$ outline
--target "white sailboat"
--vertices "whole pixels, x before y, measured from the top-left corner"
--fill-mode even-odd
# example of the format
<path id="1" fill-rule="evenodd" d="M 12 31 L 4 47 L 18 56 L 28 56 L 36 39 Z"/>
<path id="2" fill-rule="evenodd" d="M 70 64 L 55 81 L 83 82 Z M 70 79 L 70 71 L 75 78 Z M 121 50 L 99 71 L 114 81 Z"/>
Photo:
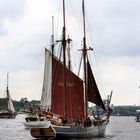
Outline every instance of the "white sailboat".
<path id="1" fill-rule="evenodd" d="M 50 120 L 49 122 L 45 115 L 42 114 L 42 109 L 39 107 L 35 109 L 36 108 L 32 108 L 30 103 L 27 99 L 26 97 L 26 102 L 29 106 L 29 110 L 28 108 L 27 111 L 23 111 L 26 113 L 25 116 L 25 121 L 24 119 L 23 123 L 26 129 L 35 128 L 33 127 L 37 128 L 36 127 L 40 128 L 41 126 L 41 128 L 44 127 L 49 127 L 50 125 Z M 24 97 L 23 99 L 20 100 L 24 101 Z"/>
<path id="2" fill-rule="evenodd" d="M 47 139 L 51 137 L 70 139 L 72 138 L 77 139 L 91 138 L 100 137 L 104 137 L 107 123 L 108 124 L 111 111 L 108 106 L 106 109 L 97 86 L 90 64 L 87 51 L 91 49 L 87 48 L 86 41 L 85 15 L 84 4 L 84 0 L 82 1 L 83 13 L 84 32 L 83 43 L 82 53 L 83 57 L 84 73 L 84 81 L 78 76 L 74 73 L 71 70 L 66 64 L 66 58 L 65 53 L 67 45 L 66 33 L 65 20 L 65 1 L 63 0 L 63 16 L 64 22 L 62 34 L 62 39 L 60 42 L 62 43 L 63 61 L 59 58 L 55 56 L 53 52 L 54 47 L 52 44 L 52 52 L 45 48 L 45 62 L 44 79 L 43 92 L 42 99 L 45 100 L 41 103 L 51 108 L 51 112 L 57 119 L 52 118 L 50 127 L 46 128 L 32 128 L 30 132 L 33 137 L 38 138 L 45 138 Z M 89 117 L 88 110 L 88 102 L 91 102 L 103 109 L 105 113 L 102 115 L 98 114 L 98 116 L 94 116 L 92 122 Z"/>
<path id="3" fill-rule="evenodd" d="M 14 108 L 12 99 L 11 98 L 9 91 L 8 84 L 8 73 L 7 75 L 7 84 L 6 91 L 7 95 L 6 99 L 7 103 L 7 109 L 5 110 L 1 110 L 0 113 L 0 118 L 15 118 L 16 116 L 15 108 Z"/>

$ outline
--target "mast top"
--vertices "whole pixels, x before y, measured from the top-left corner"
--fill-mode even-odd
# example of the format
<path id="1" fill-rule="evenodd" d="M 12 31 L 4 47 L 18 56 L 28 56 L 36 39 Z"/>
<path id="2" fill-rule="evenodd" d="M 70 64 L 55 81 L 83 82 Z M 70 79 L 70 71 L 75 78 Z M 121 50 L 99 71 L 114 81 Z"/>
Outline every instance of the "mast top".
<path id="1" fill-rule="evenodd" d="M 7 86 L 6 89 L 8 93 L 9 80 L 9 71 L 7 74 Z"/>

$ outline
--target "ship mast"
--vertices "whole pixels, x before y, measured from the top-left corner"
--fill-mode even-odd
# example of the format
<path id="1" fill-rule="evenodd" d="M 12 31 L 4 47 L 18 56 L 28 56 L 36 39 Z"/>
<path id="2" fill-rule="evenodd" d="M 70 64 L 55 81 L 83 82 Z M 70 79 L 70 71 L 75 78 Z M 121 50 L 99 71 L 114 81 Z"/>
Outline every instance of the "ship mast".
<path id="1" fill-rule="evenodd" d="M 7 109 L 8 111 L 8 107 L 9 95 L 9 91 L 8 87 L 9 83 L 9 73 L 7 73 L 7 85 L 6 89 L 7 97 Z"/>
<path id="2" fill-rule="evenodd" d="M 64 116 L 67 117 L 67 112 L 66 97 L 66 33 L 65 18 L 65 0 L 63 0 L 63 25 L 62 38 L 62 42 L 63 52 L 63 56 L 64 70 Z"/>
<path id="3" fill-rule="evenodd" d="M 87 118 L 88 112 L 87 113 L 88 109 L 88 100 L 87 91 L 88 93 L 87 84 L 88 80 L 87 79 L 87 64 L 86 66 L 87 62 L 87 50 L 89 50 L 91 49 L 87 49 L 86 38 L 86 27 L 85 12 L 85 4 L 84 0 L 82 1 L 82 5 L 83 19 L 83 32 L 84 30 L 83 35 L 84 35 L 83 40 L 83 50 L 82 48 L 83 54 L 83 58 L 84 72 L 85 87 L 84 89 L 85 91 L 84 90 L 85 98 L 85 118 Z"/>
<path id="4" fill-rule="evenodd" d="M 52 60 L 51 64 L 52 62 L 52 66 L 53 68 L 53 64 L 54 50 L 54 45 L 55 47 L 54 42 L 54 17 L 52 15 L 52 29 L 51 42 L 52 56 Z M 52 93 L 51 98 L 51 102 L 53 98 L 53 92 Z M 53 78 L 53 71 L 51 77 Z M 51 91 L 53 91 L 53 86 L 52 87 Z M 52 80 L 51 83 L 53 85 L 53 82 Z M 52 106 L 52 102 L 51 103 L 51 108 Z"/>
<path id="5" fill-rule="evenodd" d="M 54 17 L 52 15 L 52 29 L 51 42 L 52 55 L 53 57 L 54 53 Z"/>
<path id="6" fill-rule="evenodd" d="M 69 35 L 67 40 L 68 44 L 67 50 L 68 54 L 68 69 L 71 70 L 71 62 L 70 49 L 70 44 L 72 40 L 72 39 L 69 38 Z"/>

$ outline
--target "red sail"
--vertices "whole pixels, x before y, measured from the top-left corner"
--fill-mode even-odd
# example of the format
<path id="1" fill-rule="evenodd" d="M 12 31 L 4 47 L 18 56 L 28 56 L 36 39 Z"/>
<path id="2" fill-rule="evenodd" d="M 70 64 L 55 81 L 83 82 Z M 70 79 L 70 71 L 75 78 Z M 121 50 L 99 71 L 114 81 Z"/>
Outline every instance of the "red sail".
<path id="1" fill-rule="evenodd" d="M 88 96 L 88 101 L 92 102 L 93 103 L 94 103 L 99 106 L 105 110 L 106 110 L 101 97 L 96 83 L 92 72 L 91 67 L 89 63 L 89 59 L 87 62 L 87 63 L 88 79 L 87 77 L 88 81 L 88 85 L 87 86 L 88 90 L 88 94 L 87 92 Z"/>
<path id="2" fill-rule="evenodd" d="M 64 65 L 55 58 L 53 58 L 53 68 L 52 73 L 53 71 L 52 84 L 52 112 L 57 114 L 59 115 L 66 116 L 70 118 L 83 118 L 84 116 L 84 100 L 83 85 L 83 81 L 77 76 L 72 72 L 69 69 L 65 68 L 66 76 L 66 90 L 65 92 L 64 89 Z M 66 95 L 66 97 L 64 96 Z M 65 93 L 66 91 L 66 94 Z"/>

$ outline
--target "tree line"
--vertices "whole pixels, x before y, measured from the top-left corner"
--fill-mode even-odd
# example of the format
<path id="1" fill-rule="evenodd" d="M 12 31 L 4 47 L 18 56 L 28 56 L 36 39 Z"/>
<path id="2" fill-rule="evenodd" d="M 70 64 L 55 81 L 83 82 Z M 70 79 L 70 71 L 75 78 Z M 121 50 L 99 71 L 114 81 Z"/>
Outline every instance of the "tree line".
<path id="1" fill-rule="evenodd" d="M 136 110 L 140 109 L 140 106 L 130 105 L 125 105 L 123 106 L 113 106 L 113 110 L 112 115 L 115 116 L 135 116 L 136 114 Z M 16 111 L 18 112 L 18 111 L 26 109 L 27 106 L 22 102 L 20 101 L 15 101 L 14 99 L 13 104 L 14 106 Z M 0 110 L 6 109 L 7 108 L 6 99 L 4 98 L 0 98 Z M 40 104 L 40 101 L 38 100 L 31 100 L 33 101 L 29 101 L 29 102 L 32 107 L 36 107 L 35 106 Z M 88 109 L 92 109 L 91 107 Z"/>

